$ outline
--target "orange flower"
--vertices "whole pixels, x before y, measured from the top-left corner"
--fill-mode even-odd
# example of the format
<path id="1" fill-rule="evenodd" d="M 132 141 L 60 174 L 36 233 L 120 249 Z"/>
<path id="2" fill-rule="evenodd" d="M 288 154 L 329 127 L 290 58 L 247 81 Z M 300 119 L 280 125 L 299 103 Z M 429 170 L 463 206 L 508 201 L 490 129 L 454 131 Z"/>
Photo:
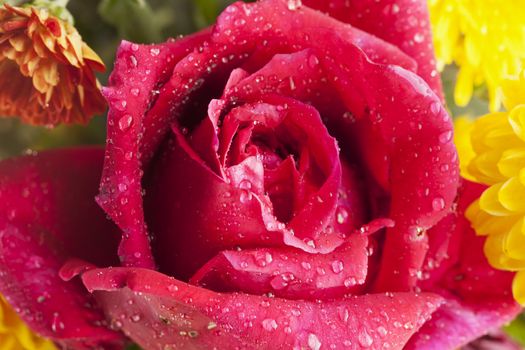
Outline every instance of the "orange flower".
<path id="1" fill-rule="evenodd" d="M 20 116 L 23 121 L 33 124 L 55 125 L 59 123 L 86 123 L 92 115 L 104 111 L 105 103 L 93 70 L 103 71 L 105 67 L 98 55 L 83 42 L 79 34 L 73 26 L 52 15 L 45 9 L 30 7 L 14 7 L 6 4 L 0 10 L 0 116 Z"/>

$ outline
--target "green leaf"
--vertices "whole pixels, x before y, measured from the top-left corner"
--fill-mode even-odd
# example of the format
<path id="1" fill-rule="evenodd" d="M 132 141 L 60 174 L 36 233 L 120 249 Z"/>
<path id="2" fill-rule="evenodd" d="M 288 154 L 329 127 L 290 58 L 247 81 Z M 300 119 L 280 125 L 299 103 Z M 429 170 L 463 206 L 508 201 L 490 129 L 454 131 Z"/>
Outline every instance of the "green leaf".
<path id="1" fill-rule="evenodd" d="M 195 20 L 196 24 L 200 27 L 205 27 L 213 23 L 214 23 L 219 11 L 219 6 L 216 0 L 195 0 L 195 4 L 197 11 Z"/>
<path id="2" fill-rule="evenodd" d="M 503 330 L 521 345 L 525 347 L 525 315 L 522 313 L 512 322 L 507 326 Z"/>
<path id="3" fill-rule="evenodd" d="M 134 344 L 130 345 L 125 349 L 128 350 L 142 350 L 138 345 Z"/>
<path id="4" fill-rule="evenodd" d="M 163 39 L 162 30 L 167 24 L 173 20 L 172 16 L 167 12 L 156 13 L 145 0 L 102 0 L 99 5 L 98 9 L 99 13 L 104 20 L 116 28 L 120 37 L 136 42 L 145 43 L 158 42 Z"/>

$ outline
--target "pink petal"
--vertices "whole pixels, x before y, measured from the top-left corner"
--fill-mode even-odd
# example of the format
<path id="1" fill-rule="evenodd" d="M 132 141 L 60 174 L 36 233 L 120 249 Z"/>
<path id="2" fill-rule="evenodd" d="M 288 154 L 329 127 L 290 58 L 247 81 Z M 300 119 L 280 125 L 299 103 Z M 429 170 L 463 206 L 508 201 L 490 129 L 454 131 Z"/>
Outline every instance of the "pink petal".
<path id="1" fill-rule="evenodd" d="M 268 96 L 263 107 L 281 116 L 279 123 L 274 126 L 276 132 L 292 137 L 292 131 L 300 134 L 298 140 L 304 143 L 300 146 L 311 150 L 317 166 L 326 178 L 315 196 L 310 197 L 288 225 L 277 221 L 261 186 L 263 179 L 262 168 L 257 166 L 255 157 L 247 158 L 239 165 L 222 170 L 227 178 L 222 178 L 208 166 L 191 147 L 180 132 L 175 127 L 175 139 L 169 143 L 151 170 L 151 175 L 144 184 L 147 190 L 146 203 L 147 217 L 155 236 L 155 253 L 162 270 L 181 278 L 188 278 L 209 259 L 222 250 L 227 250 L 237 246 L 241 247 L 290 245 L 312 252 L 330 252 L 342 243 L 339 231 L 328 230 L 328 225 L 333 225 L 336 218 L 337 193 L 341 179 L 341 171 L 335 141 L 328 134 L 317 113 L 312 107 L 284 97 Z M 239 118 L 248 117 L 254 120 L 260 117 L 260 122 L 265 124 L 260 104 L 237 107 L 230 114 Z M 248 178 L 251 184 L 249 190 L 240 185 Z"/>
<path id="2" fill-rule="evenodd" d="M 261 295 L 267 293 L 272 293 L 276 296 L 288 299 L 324 300 L 341 297 L 347 293 L 358 294 L 361 290 L 367 276 L 368 257 L 367 252 L 368 237 L 352 233 L 345 243 L 330 254 L 312 254 L 292 248 L 263 248 L 221 252 L 200 269 L 189 281 L 193 284 L 197 284 L 216 291 L 242 291 L 248 293 Z"/>
<path id="3" fill-rule="evenodd" d="M 432 317 L 411 340 L 408 349 L 439 349 L 458 348 L 479 337 L 491 330 L 497 329 L 514 318 L 522 310 L 513 299 L 511 291 L 513 273 L 493 269 L 488 263 L 483 252 L 484 237 L 476 236 L 468 221 L 464 216 L 464 211 L 473 200 L 477 199 L 484 189 L 482 186 L 465 181 L 460 193 L 457 216 L 455 221 L 451 221 L 447 216 L 439 225 L 442 231 L 447 231 L 444 226 L 448 223 L 451 234 L 449 240 L 449 260 L 444 260 L 439 269 L 430 270 L 430 279 L 421 283 L 422 288 L 442 295 L 445 299 L 445 303 L 434 313 Z M 430 244 L 436 244 L 437 240 L 430 239 Z M 431 247 L 429 253 L 437 249 Z M 427 257 L 432 259 L 434 255 Z"/>
<path id="4" fill-rule="evenodd" d="M 358 118 L 366 118 L 372 137 L 364 133 L 358 135 L 363 150 L 378 137 L 382 140 L 389 165 L 389 173 L 388 182 L 390 190 L 391 201 L 389 217 L 396 222 L 396 226 L 387 233 L 383 251 L 382 264 L 377 283 L 378 290 L 407 290 L 415 285 L 416 271 L 420 270 L 426 253 L 426 237 L 417 233 L 431 227 L 447 214 L 456 195 L 458 183 L 457 157 L 452 138 L 452 126 L 450 118 L 442 106 L 438 98 L 419 77 L 399 67 L 378 65 L 372 63 L 355 47 L 345 54 L 352 66 L 324 64 L 332 72 L 329 76 L 333 75 L 339 77 L 336 83 L 339 92 L 350 109 Z M 379 151 L 376 155 L 367 153 L 371 158 L 381 156 Z M 373 170 L 374 161 L 368 163 Z M 356 100 L 356 90 L 360 92 Z"/>
<path id="5" fill-rule="evenodd" d="M 330 57 L 315 56 L 320 64 L 308 65 L 313 50 L 286 55 L 276 55 L 266 66 L 231 87 L 225 96 L 235 101 L 249 101 L 260 96 L 256 91 L 284 94 L 305 101 L 312 101 L 320 111 L 324 107 L 316 101 L 326 101 L 323 95 L 339 97 L 351 113 L 349 118 L 344 118 L 342 111 L 335 115 L 336 109 L 324 114 L 328 127 L 342 144 L 343 155 L 364 163 L 360 168 L 365 174 L 371 174 L 384 189 L 390 192 L 390 212 L 388 216 L 396 222 L 396 226 L 388 233 L 384 252 L 383 267 L 379 275 L 378 290 L 408 290 L 416 284 L 416 272 L 421 269 L 427 248 L 426 237 L 418 234 L 431 227 L 448 213 L 455 197 L 458 184 L 457 155 L 452 140 L 452 124 L 439 99 L 419 77 L 399 67 L 374 64 L 356 47 L 347 43 L 339 46 L 345 61 Z M 318 86 L 317 77 L 324 77 L 324 86 Z M 312 85 L 307 81 L 314 76 Z M 337 102 L 328 104 L 338 106 Z"/>
<path id="6" fill-rule="evenodd" d="M 108 118 L 108 139 L 103 173 L 97 200 L 100 205 L 123 232 L 122 239 L 119 248 L 119 255 L 124 265 L 140 266 L 153 268 L 154 264 L 150 249 L 142 210 L 141 167 L 142 162 L 147 160 L 152 155 L 145 153 L 144 144 L 150 143 L 159 128 L 150 120 L 145 119 L 146 113 L 157 97 L 158 91 L 169 78 L 175 64 L 191 50 L 208 36 L 206 32 L 175 41 L 171 41 L 160 45 L 138 45 L 123 41 L 118 51 L 114 69 L 110 78 L 110 87 L 104 89 L 104 94 L 110 106 Z"/>
<path id="7" fill-rule="evenodd" d="M 412 334 L 420 327 L 439 304 L 441 299 L 431 294 L 418 295 L 413 293 L 379 294 L 345 298 L 333 301 L 316 303 L 263 297 L 244 294 L 222 294 L 189 285 L 151 270 L 119 268 L 91 270 L 82 276 L 84 283 L 104 306 L 114 326 L 121 327 L 123 331 L 146 350 L 159 349 L 211 348 L 232 349 L 236 347 L 245 349 L 260 348 L 285 349 L 296 347 L 317 349 L 334 345 L 338 348 L 348 346 L 401 348 Z"/>
<path id="8" fill-rule="evenodd" d="M 436 68 L 430 23 L 427 4 L 426 0 L 405 0 L 387 1 L 365 0 L 303 0 L 303 4 L 327 13 L 337 19 L 352 25 L 397 46 L 404 52 L 414 59 L 418 64 L 417 72 L 429 85 L 438 96 L 443 100 L 441 81 Z"/>
<path id="9" fill-rule="evenodd" d="M 75 349 L 91 348 L 97 344 L 106 348 L 119 348 L 120 336 L 104 326 L 104 316 L 95 306 L 94 301 L 78 281 L 66 282 L 60 279 L 58 272 L 63 263 L 70 257 L 85 259 L 101 267 L 118 263 L 116 252 L 118 233 L 116 227 L 106 219 L 103 212 L 94 202 L 103 159 L 103 150 L 94 148 L 62 151 L 52 151 L 0 162 L 0 290 L 28 325 L 37 332 L 56 341 Z"/>

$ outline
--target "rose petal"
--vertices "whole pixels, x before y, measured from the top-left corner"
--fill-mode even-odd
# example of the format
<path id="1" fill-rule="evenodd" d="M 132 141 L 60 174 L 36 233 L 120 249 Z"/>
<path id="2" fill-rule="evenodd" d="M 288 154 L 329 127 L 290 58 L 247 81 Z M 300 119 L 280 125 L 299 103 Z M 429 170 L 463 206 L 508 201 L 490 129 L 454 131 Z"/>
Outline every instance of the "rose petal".
<path id="1" fill-rule="evenodd" d="M 303 0 L 304 5 L 320 10 L 339 20 L 349 23 L 364 31 L 377 36 L 390 43 L 394 44 L 418 62 L 417 72 L 429 85 L 438 96 L 443 99 L 440 76 L 436 70 L 436 63 L 432 41 L 432 35 L 427 4 L 425 0 L 400 0 L 385 2 L 370 0 Z"/>
<path id="2" fill-rule="evenodd" d="M 119 48 L 114 69 L 110 78 L 110 87 L 105 88 L 103 92 L 110 106 L 108 118 L 108 138 L 104 168 L 100 188 L 100 193 L 97 199 L 98 203 L 123 231 L 122 241 L 119 247 L 119 255 L 124 265 L 143 266 L 153 268 L 154 264 L 149 245 L 142 211 L 141 162 L 150 155 L 145 155 L 143 144 L 148 143 L 159 128 L 152 120 L 145 119 L 146 112 L 155 101 L 158 91 L 169 78 L 175 64 L 209 35 L 205 32 L 176 41 L 172 41 L 159 45 L 139 45 L 123 41 Z"/>
<path id="3" fill-rule="evenodd" d="M 456 349 L 485 334 L 491 330 L 495 330 L 514 319 L 522 309 L 518 305 L 511 301 L 506 301 L 490 298 L 482 301 L 472 302 L 465 302 L 458 299 L 449 299 L 432 315 L 432 319 L 423 326 L 411 339 L 405 349 L 429 350 Z"/>
<path id="4" fill-rule="evenodd" d="M 327 75 L 339 77 L 335 83 L 349 109 L 358 117 L 366 116 L 372 126 L 371 130 L 383 140 L 388 155 L 391 204 L 389 217 L 397 223 L 387 234 L 383 252 L 382 267 L 378 277 L 377 290 L 407 290 L 415 285 L 417 271 L 421 269 L 426 252 L 426 237 L 418 235 L 420 231 L 431 227 L 447 214 L 456 195 L 458 184 L 458 170 L 456 150 L 452 141 L 452 126 L 450 118 L 440 103 L 439 99 L 419 77 L 399 67 L 378 65 L 369 61 L 360 50 L 354 47 L 344 54 L 352 66 L 324 64 L 331 73 Z M 362 148 L 369 144 L 370 140 L 365 133 L 360 135 Z M 355 99 L 356 89 L 364 100 L 360 101 Z"/>
<path id="5" fill-rule="evenodd" d="M 197 284 L 216 291 L 240 291 L 252 294 L 259 294 L 272 293 L 276 296 L 288 299 L 303 299 L 308 300 L 317 299 L 324 300 L 341 297 L 348 293 L 357 294 L 361 290 L 367 276 L 367 265 L 368 261 L 367 250 L 368 238 L 359 234 L 352 234 L 345 243 L 330 254 L 312 254 L 292 248 L 260 248 L 251 250 L 231 251 L 224 251 L 218 254 L 197 272 L 189 281 L 193 284 Z"/>
<path id="6" fill-rule="evenodd" d="M 6 161 L 0 163 L 0 291 L 15 308 L 23 319 L 32 329 L 65 345 L 80 349 L 105 344 L 108 348 L 119 343 L 119 335 L 103 327 L 104 315 L 94 307 L 92 298 L 78 282 L 63 282 L 57 274 L 61 266 L 69 257 L 78 257 L 99 265 L 108 266 L 119 262 L 115 252 L 118 242 L 117 228 L 106 219 L 103 212 L 94 201 L 103 160 L 103 149 L 80 149 L 63 151 L 51 151 Z"/>
<path id="7" fill-rule="evenodd" d="M 223 171 L 228 178 L 220 178 L 199 156 L 190 146 L 178 129 L 174 128 L 175 138 L 165 149 L 151 169 L 151 175 L 144 184 L 147 190 L 146 207 L 148 222 L 155 233 L 155 253 L 162 270 L 183 279 L 188 278 L 209 259 L 220 251 L 240 247 L 289 245 L 311 252 L 330 252 L 343 242 L 338 231 L 327 230 L 327 226 L 334 224 L 338 190 L 341 174 L 335 141 L 327 133 L 316 111 L 311 107 L 283 97 L 271 96 L 265 99 L 267 108 L 273 103 L 272 111 L 280 115 L 281 125 L 276 127 L 301 133 L 306 148 L 314 150 L 315 162 L 327 178 L 317 193 L 309 199 L 288 225 L 278 222 L 273 214 L 271 205 L 260 187 L 263 181 L 262 168 L 257 166 L 255 157 L 245 159 L 243 163 Z M 240 106 L 231 112 L 239 118 L 248 117 L 252 119 L 258 118 L 260 104 Z M 249 189 L 240 185 L 247 179 L 251 179 Z"/>
<path id="8" fill-rule="evenodd" d="M 410 335 L 414 333 L 440 303 L 440 299 L 431 294 L 418 295 L 410 293 L 368 295 L 318 303 L 271 298 L 242 294 L 222 294 L 189 285 L 150 270 L 138 269 L 117 268 L 91 270 L 82 276 L 84 283 L 104 306 L 114 325 L 118 326 L 144 349 L 213 348 L 262 348 L 285 349 L 296 347 L 316 349 L 333 344 L 338 347 L 359 345 L 363 347 L 377 346 L 395 348 L 402 348 Z"/>
<path id="9" fill-rule="evenodd" d="M 266 93 L 275 92 L 292 96 L 303 101 L 309 101 L 314 94 L 338 95 L 357 121 L 357 126 L 347 122 L 341 115 L 326 114 L 328 129 L 333 130 L 340 140 L 353 140 L 354 144 L 342 148 L 364 156 L 361 160 L 368 166 L 368 170 L 383 187 L 390 190 L 391 203 L 389 217 L 395 221 L 396 225 L 387 236 L 384 253 L 384 267 L 379 275 L 378 288 L 382 290 L 407 290 L 415 286 L 417 271 L 421 269 L 426 252 L 426 237 L 417 234 L 438 222 L 449 210 L 457 191 L 458 176 L 456 151 L 452 142 L 452 124 L 439 99 L 419 77 L 399 67 L 374 64 L 356 47 L 348 43 L 342 43 L 339 47 L 343 52 L 344 61 L 332 56 L 319 57 L 320 66 L 308 67 L 308 52 L 304 51 L 288 55 L 275 56 L 264 68 L 241 81 L 231 89 L 230 99 L 244 101 L 256 98 L 255 87 L 262 87 Z M 324 77 L 333 82 L 333 88 L 317 89 L 308 89 L 309 83 L 296 83 L 293 89 L 288 83 L 291 77 L 294 81 L 303 82 L 311 75 Z M 271 71 L 273 79 L 270 83 L 264 83 L 269 80 Z M 324 69 L 324 73 L 319 74 L 319 69 Z"/>
<path id="10" fill-rule="evenodd" d="M 104 92 L 110 104 L 107 155 L 98 202 L 125 233 L 119 251 L 124 265 L 153 267 L 142 210 L 141 190 L 140 185 L 142 171 L 147 170 L 148 163 L 173 121 L 194 126 L 203 113 L 202 106 L 220 93 L 231 71 L 248 59 L 250 52 L 257 51 L 257 46 L 266 39 L 273 51 L 286 52 L 313 44 L 320 45 L 320 41 L 314 39 L 319 36 L 333 35 L 334 48 L 348 41 L 360 44 L 369 55 L 380 62 L 396 63 L 408 68 L 414 68 L 413 61 L 396 48 L 372 36 L 308 9 L 299 11 L 292 24 L 294 30 L 282 30 L 287 28 L 290 11 L 281 1 L 269 0 L 253 4 L 233 4 L 219 19 L 210 40 L 207 32 L 172 43 L 155 46 L 135 46 L 126 42 L 120 48 L 111 81 L 111 87 Z M 236 24 L 245 21 L 247 16 L 262 18 L 269 26 L 261 31 L 261 27 L 250 19 L 241 31 Z M 287 40 L 283 40 L 282 33 L 287 33 Z M 173 72 L 168 82 L 163 83 L 171 74 L 173 66 Z M 319 31 L 320 24 L 324 27 L 324 31 Z M 126 204 L 134 209 L 127 211 Z M 194 47 L 198 50 L 188 55 Z M 301 32 L 302 36 L 297 36 L 297 30 Z M 139 92 L 135 99 L 134 92 Z"/>
<path id="11" fill-rule="evenodd" d="M 493 269 L 488 263 L 483 253 L 484 237 L 476 236 L 468 221 L 464 216 L 464 212 L 471 202 L 478 198 L 485 187 L 465 181 L 460 193 L 457 217 L 452 221 L 447 217 L 438 224 L 443 232 L 447 231 L 451 232 L 448 251 L 450 255 L 441 265 L 439 269 L 430 271 L 430 279 L 420 284 L 423 289 L 431 290 L 444 296 L 445 302 L 433 315 L 431 320 L 411 339 L 408 349 L 433 349 L 458 348 L 483 335 L 489 330 L 498 328 L 510 321 L 522 310 L 513 299 L 511 289 L 513 273 Z M 430 238 L 431 244 L 436 242 Z M 448 230 L 444 227 L 449 224 Z M 430 252 L 436 249 L 431 247 Z"/>

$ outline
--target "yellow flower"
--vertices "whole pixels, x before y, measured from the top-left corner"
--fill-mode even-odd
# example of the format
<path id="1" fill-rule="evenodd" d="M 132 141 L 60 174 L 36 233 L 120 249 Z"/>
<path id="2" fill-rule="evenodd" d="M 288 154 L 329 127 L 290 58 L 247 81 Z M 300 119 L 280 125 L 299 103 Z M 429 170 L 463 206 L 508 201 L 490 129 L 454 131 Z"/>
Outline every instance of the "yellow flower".
<path id="1" fill-rule="evenodd" d="M 498 111 L 501 103 L 501 97 L 499 89 L 503 80 L 517 76 L 522 68 L 525 57 L 525 0 L 429 0 L 435 47 L 440 69 L 446 64 L 456 63 L 459 67 L 459 72 L 454 94 L 456 104 L 464 107 L 470 100 L 475 86 L 486 83 L 490 100 L 490 111 Z"/>
<path id="2" fill-rule="evenodd" d="M 477 234 L 486 236 L 484 251 L 492 266 L 499 269 L 517 272 L 513 285 L 514 298 L 525 306 L 525 104 L 519 104 L 520 100 L 525 102 L 525 75 L 520 78 L 502 83 L 504 100 L 509 112 L 497 112 L 485 115 L 471 122 L 470 126 L 460 125 L 466 121 L 460 119 L 456 124 L 456 136 L 462 172 L 464 177 L 489 186 L 477 201 L 470 206 L 466 214 Z"/>
<path id="3" fill-rule="evenodd" d="M 56 348 L 51 341 L 41 338 L 33 333 L 17 315 L 5 300 L 0 295 L 0 350 L 56 350 Z"/>
<path id="4" fill-rule="evenodd" d="M 0 116 L 20 116 L 24 122 L 35 124 L 55 125 L 59 123 L 86 123 L 93 114 L 104 112 L 105 103 L 93 70 L 104 70 L 104 66 L 100 58 L 82 40 L 75 28 L 67 22 L 51 15 L 47 10 L 30 7 L 13 7 L 6 4 L 0 10 Z"/>

